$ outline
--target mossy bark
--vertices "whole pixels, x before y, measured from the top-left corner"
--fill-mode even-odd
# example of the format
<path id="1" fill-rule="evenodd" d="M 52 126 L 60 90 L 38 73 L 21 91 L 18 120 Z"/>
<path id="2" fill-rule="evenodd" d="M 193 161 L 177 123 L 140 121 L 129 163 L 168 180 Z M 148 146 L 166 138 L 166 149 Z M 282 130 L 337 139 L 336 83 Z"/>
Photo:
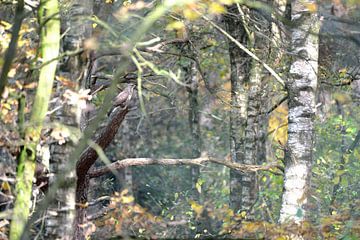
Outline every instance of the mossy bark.
<path id="1" fill-rule="evenodd" d="M 12 219 L 10 234 L 10 239 L 20 239 L 29 215 L 29 211 L 31 200 L 33 179 L 35 171 L 36 147 L 39 141 L 44 120 L 47 112 L 57 65 L 57 61 L 53 61 L 42 67 L 40 71 L 38 86 L 32 110 L 29 124 L 25 131 L 25 143 L 18 157 L 19 162 L 17 172 L 16 197 Z M 59 52 L 60 34 L 60 22 L 58 16 L 58 4 L 57 0 L 44 0 L 40 2 L 39 15 L 39 21 L 41 28 L 41 35 L 40 56 L 42 61 L 46 62 L 57 57 Z"/>

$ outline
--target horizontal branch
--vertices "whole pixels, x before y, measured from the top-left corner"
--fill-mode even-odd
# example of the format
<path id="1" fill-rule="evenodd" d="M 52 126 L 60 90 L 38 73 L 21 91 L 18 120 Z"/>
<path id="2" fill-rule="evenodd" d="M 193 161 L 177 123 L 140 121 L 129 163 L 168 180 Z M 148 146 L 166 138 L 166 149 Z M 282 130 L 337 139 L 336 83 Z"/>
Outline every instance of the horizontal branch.
<path id="1" fill-rule="evenodd" d="M 226 160 L 217 159 L 213 159 L 207 156 L 202 156 L 202 157 L 191 159 L 164 159 L 142 158 L 129 158 L 117 161 L 107 166 L 97 168 L 89 172 L 89 177 L 92 178 L 98 177 L 115 170 L 123 169 L 127 167 L 134 166 L 157 165 L 162 165 L 166 166 L 173 165 L 201 165 L 206 164 L 211 162 L 225 166 L 231 169 L 244 172 L 268 171 L 277 175 L 281 175 L 281 173 L 273 170 L 274 168 L 281 169 L 281 166 L 277 164 L 263 165 L 250 165 L 233 162 Z"/>

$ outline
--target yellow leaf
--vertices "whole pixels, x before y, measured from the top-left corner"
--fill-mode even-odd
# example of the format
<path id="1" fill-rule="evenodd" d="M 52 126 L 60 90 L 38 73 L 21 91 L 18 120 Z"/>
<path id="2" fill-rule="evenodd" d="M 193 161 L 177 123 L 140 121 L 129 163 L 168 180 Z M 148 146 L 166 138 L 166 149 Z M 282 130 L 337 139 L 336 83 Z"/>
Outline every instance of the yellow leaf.
<path id="1" fill-rule="evenodd" d="M 128 203 L 132 203 L 134 201 L 134 197 L 132 196 L 123 196 L 122 199 L 122 203 L 127 204 Z"/>
<path id="2" fill-rule="evenodd" d="M 290 239 L 286 236 L 279 236 L 281 237 L 277 237 L 276 240 L 288 240 Z"/>
<path id="3" fill-rule="evenodd" d="M 11 106 L 10 103 L 6 103 L 8 102 L 4 103 L 3 102 L 2 106 L 4 109 L 11 110 Z"/>
<path id="4" fill-rule="evenodd" d="M 2 26 L 7 30 L 11 29 L 12 25 L 9 23 L 3 20 L 0 20 L 0 26 Z"/>
<path id="5" fill-rule="evenodd" d="M 283 145 L 287 142 L 287 134 L 288 110 L 287 105 L 283 103 L 271 113 L 269 120 L 269 131 L 272 135 L 274 142 L 277 142 Z"/>
<path id="6" fill-rule="evenodd" d="M 92 21 L 93 19 L 94 21 L 92 24 L 92 28 L 96 28 L 97 24 L 95 21 L 99 20 L 97 16 L 93 15 L 92 17 Z"/>
<path id="7" fill-rule="evenodd" d="M 172 22 L 166 26 L 166 30 L 170 31 L 173 30 L 178 30 L 185 29 L 185 24 L 181 21 L 174 21 Z"/>
<path id="8" fill-rule="evenodd" d="M 198 192 L 201 193 L 201 185 L 198 181 L 195 186 Z"/>
<path id="9" fill-rule="evenodd" d="M 305 5 L 307 9 L 311 12 L 316 12 L 317 10 L 317 4 L 315 3 L 309 3 Z"/>
<path id="10" fill-rule="evenodd" d="M 11 187 L 9 183 L 7 181 L 3 181 L 5 182 L 2 182 L 1 187 L 2 190 L 7 191 L 11 191 Z"/>
<path id="11" fill-rule="evenodd" d="M 200 16 L 197 12 L 189 8 L 185 8 L 183 11 L 183 14 L 185 18 L 191 21 L 198 19 Z"/>
<path id="12" fill-rule="evenodd" d="M 198 218 L 202 213 L 204 208 L 204 207 L 196 202 L 192 200 L 189 200 L 189 202 L 191 206 L 191 207 L 197 215 Z"/>
<path id="13" fill-rule="evenodd" d="M 216 2 L 214 2 L 210 4 L 209 9 L 209 13 L 212 14 L 221 14 L 226 12 L 226 10 L 224 6 Z"/>
<path id="14" fill-rule="evenodd" d="M 262 181 L 265 182 L 267 181 L 267 177 L 265 175 L 263 178 L 262 176 Z"/>
<path id="15" fill-rule="evenodd" d="M 247 214 L 247 212 L 245 211 L 241 211 L 239 215 L 243 218 L 245 218 Z"/>

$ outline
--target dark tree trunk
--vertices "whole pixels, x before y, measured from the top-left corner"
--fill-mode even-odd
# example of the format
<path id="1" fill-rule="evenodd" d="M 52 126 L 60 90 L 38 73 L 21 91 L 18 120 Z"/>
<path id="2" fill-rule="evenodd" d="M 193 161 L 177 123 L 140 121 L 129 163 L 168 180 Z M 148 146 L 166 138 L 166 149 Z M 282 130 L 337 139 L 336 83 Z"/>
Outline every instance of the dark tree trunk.
<path id="1" fill-rule="evenodd" d="M 94 164 L 98 157 L 97 153 L 94 149 L 89 146 L 85 149 L 76 165 L 77 184 L 76 187 L 76 213 L 75 230 L 75 234 L 74 239 L 87 239 L 83 228 L 86 221 L 86 207 L 88 200 L 88 196 L 87 198 L 89 183 L 88 174 L 89 170 Z M 107 124 L 95 137 L 94 142 L 100 146 L 104 151 L 114 138 L 118 130 L 126 115 L 129 111 L 127 106 L 124 108 L 118 107 L 110 116 L 110 118 Z"/>
<path id="2" fill-rule="evenodd" d="M 187 68 L 187 84 L 190 84 L 187 88 L 189 103 L 189 109 L 188 114 L 190 130 L 192 142 L 191 141 L 192 153 L 192 158 L 196 158 L 200 157 L 201 153 L 201 142 L 199 118 L 199 113 L 198 90 L 198 80 L 196 66 L 195 62 L 191 62 Z M 200 170 L 198 166 L 193 166 L 191 168 L 192 188 L 193 196 L 197 201 L 199 198 L 199 193 L 196 187 L 200 173 Z"/>
<path id="3" fill-rule="evenodd" d="M 248 83 L 251 58 L 244 52 L 237 47 L 233 42 L 229 42 L 229 47 L 231 74 L 231 104 L 232 106 L 230 116 L 230 127 L 231 149 L 231 159 L 235 162 L 243 163 L 245 155 L 244 143 L 247 114 L 248 94 L 246 86 Z M 247 199 L 246 201 L 253 199 L 252 193 L 248 189 L 253 188 L 243 181 L 248 180 L 247 177 L 235 171 L 230 171 L 230 204 L 235 213 L 245 208 L 243 199 Z M 242 44 L 247 45 L 248 41 L 248 37 L 240 19 L 236 4 L 228 8 L 228 14 L 225 18 L 228 33 Z M 249 196 L 242 195 L 244 191 L 248 191 L 245 194 Z"/>
<path id="4" fill-rule="evenodd" d="M 265 142 L 266 136 L 267 117 L 265 113 L 266 100 L 263 96 L 265 90 L 264 73 L 263 66 L 258 62 L 249 57 L 246 53 L 239 49 L 234 43 L 230 42 L 229 46 L 231 70 L 231 82 L 232 86 L 231 97 L 232 108 L 230 117 L 231 121 L 230 131 L 231 137 L 231 155 L 232 161 L 248 164 L 256 164 L 265 160 L 266 156 Z M 269 46 L 268 42 L 264 36 L 269 36 L 270 29 L 270 25 L 266 17 L 262 11 L 250 10 L 246 16 L 242 16 L 246 9 L 238 8 L 236 5 L 229 8 L 229 13 L 225 19 L 228 28 L 228 32 L 238 41 L 244 45 L 249 47 L 255 49 L 254 53 L 262 59 L 268 59 Z M 231 171 L 230 176 L 231 180 L 230 185 L 230 202 L 232 207 L 235 212 L 240 212 L 245 211 L 250 219 L 250 212 L 255 203 L 255 201 L 258 190 L 255 173 L 238 173 Z M 248 19 L 253 19 L 260 23 L 257 29 L 261 29 L 261 35 L 254 30 Z"/>

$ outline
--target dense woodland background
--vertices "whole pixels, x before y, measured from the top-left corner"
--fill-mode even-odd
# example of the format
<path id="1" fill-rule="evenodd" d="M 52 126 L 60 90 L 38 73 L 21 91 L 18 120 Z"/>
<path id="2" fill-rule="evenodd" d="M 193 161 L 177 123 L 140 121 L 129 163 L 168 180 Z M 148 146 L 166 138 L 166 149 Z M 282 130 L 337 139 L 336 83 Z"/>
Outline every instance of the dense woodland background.
<path id="1" fill-rule="evenodd" d="M 360 234 L 360 50 L 360 2 L 353 0 L 316 1 L 312 0 L 161 0 L 117 0 L 1 0 L 0 8 L 0 239 L 121 239 L 125 238 L 172 239 L 360 239 Z"/>

